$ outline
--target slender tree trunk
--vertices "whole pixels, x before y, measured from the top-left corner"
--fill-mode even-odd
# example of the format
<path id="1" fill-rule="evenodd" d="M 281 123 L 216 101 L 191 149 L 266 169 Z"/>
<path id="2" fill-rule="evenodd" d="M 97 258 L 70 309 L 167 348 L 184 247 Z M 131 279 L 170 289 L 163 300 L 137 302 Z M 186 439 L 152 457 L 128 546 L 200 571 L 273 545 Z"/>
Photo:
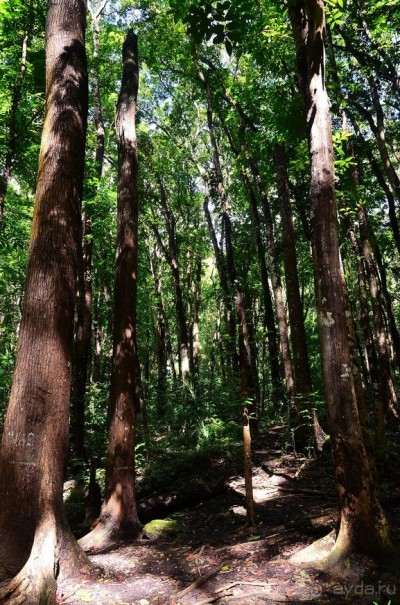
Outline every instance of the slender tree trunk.
<path id="1" fill-rule="evenodd" d="M 293 373 L 288 331 L 287 316 L 283 300 L 283 292 L 279 265 L 276 250 L 273 222 L 270 206 L 267 196 L 263 187 L 262 188 L 263 193 L 262 198 L 263 213 L 267 237 L 267 247 L 270 265 L 271 278 L 278 321 L 280 340 L 281 355 L 283 363 L 286 387 L 289 399 L 294 409 L 297 409 L 295 383 Z"/>
<path id="2" fill-rule="evenodd" d="M 349 552 L 355 550 L 379 556 L 391 548 L 387 521 L 378 500 L 362 436 L 354 389 L 342 289 L 340 285 L 340 269 L 331 124 L 328 98 L 325 86 L 324 37 L 325 22 L 323 0 L 306 0 L 288 7 L 298 56 L 298 66 L 304 70 L 300 75 L 301 81 L 306 82 L 304 99 L 311 163 L 311 193 L 312 243 L 317 307 L 319 326 L 325 395 L 340 508 L 340 522 L 339 533 L 329 559 L 332 563 L 342 558 Z"/>
<path id="3" fill-rule="evenodd" d="M 134 466 L 136 390 L 137 384 L 136 365 L 137 361 L 136 338 L 137 245 L 138 221 L 137 148 L 135 122 L 138 82 L 137 36 L 129 30 L 123 45 L 123 69 L 120 93 L 117 106 L 116 127 L 118 150 L 118 175 L 117 242 L 114 305 L 113 355 L 111 387 L 111 416 L 105 486 L 105 497 L 99 522 L 95 529 L 81 540 L 82 547 L 88 551 L 99 551 L 122 539 L 137 537 L 140 531 L 135 498 L 135 470 Z"/>
<path id="4" fill-rule="evenodd" d="M 382 402 L 381 391 L 379 383 L 378 362 L 373 333 L 370 322 L 370 313 L 367 290 L 366 277 L 362 259 L 363 259 L 363 253 L 353 227 L 348 217 L 345 220 L 352 248 L 356 259 L 359 295 L 360 315 L 360 321 L 364 342 L 368 364 L 368 371 L 373 393 L 374 409 L 378 409 L 382 408 Z"/>
<path id="5" fill-rule="evenodd" d="M 193 53 L 195 66 L 200 80 L 205 90 L 207 102 L 207 119 L 211 145 L 215 184 L 215 195 L 222 217 L 222 228 L 225 239 L 226 253 L 226 273 L 234 295 L 239 328 L 241 395 L 244 400 L 244 409 L 248 407 L 247 401 L 249 390 L 249 380 L 251 380 L 251 394 L 253 398 L 258 389 L 254 382 L 256 378 L 255 361 L 252 355 L 251 340 L 253 340 L 251 332 L 251 326 L 248 320 L 245 297 L 237 276 L 232 241 L 232 227 L 229 212 L 229 204 L 225 188 L 214 125 L 212 98 L 211 90 L 207 80 L 199 65 L 196 54 L 194 49 Z M 254 511 L 251 505 L 253 499 L 251 462 L 250 453 L 250 425 L 246 421 L 247 413 L 243 410 L 243 438 L 245 454 L 245 475 L 247 514 L 249 524 L 254 524 Z"/>
<path id="6" fill-rule="evenodd" d="M 209 231 L 213 246 L 216 262 L 220 285 L 224 302 L 225 314 L 225 318 L 227 329 L 229 336 L 228 348 L 230 363 L 233 368 L 237 368 L 238 364 L 238 360 L 236 348 L 236 323 L 231 301 L 231 297 L 227 275 L 224 255 L 219 245 L 209 209 L 209 198 L 207 193 L 204 199 L 203 206 Z M 220 344 L 222 348 L 222 338 Z"/>
<path id="7" fill-rule="evenodd" d="M 271 375 L 274 400 L 281 393 L 281 374 L 279 366 L 279 358 L 277 344 L 279 340 L 284 367 L 286 386 L 289 396 L 294 395 L 294 383 L 291 365 L 290 350 L 287 338 L 287 332 L 286 311 L 283 305 L 282 292 L 280 281 L 279 268 L 276 261 L 275 247 L 272 218 L 266 193 L 257 162 L 254 159 L 246 143 L 242 141 L 242 148 L 258 191 L 262 205 L 267 233 L 267 245 L 270 264 L 270 272 L 278 321 L 279 337 L 278 340 L 276 331 L 274 317 L 267 276 L 263 277 L 263 288 L 265 307 L 265 320 L 268 332 L 267 332 L 271 369 Z M 261 250 L 258 246 L 258 255 L 260 260 Z M 259 215 L 257 207 L 256 221 Z M 280 340 L 283 334 L 283 344 Z M 264 245 L 262 247 L 265 255 Z"/>
<path id="8" fill-rule="evenodd" d="M 294 228 L 287 169 L 286 151 L 283 143 L 277 143 L 276 148 L 276 158 L 278 182 L 278 190 L 280 201 L 282 229 L 284 265 L 291 334 L 291 341 L 293 353 L 293 366 L 295 378 L 297 404 L 299 411 L 309 409 L 310 407 L 309 397 L 312 390 L 311 376 L 304 321 L 304 312 L 300 292 L 296 246 L 296 236 Z"/>
<path id="9" fill-rule="evenodd" d="M 263 295 L 264 309 L 264 319 L 263 326 L 267 333 L 270 357 L 272 390 L 272 401 L 274 409 L 278 410 L 279 402 L 283 397 L 282 387 L 280 378 L 279 357 L 277 342 L 278 341 L 275 325 L 273 308 L 268 278 L 268 273 L 266 259 L 266 253 L 262 235 L 261 222 L 258 207 L 257 199 L 252 185 L 245 170 L 238 161 L 242 181 L 249 201 L 251 222 L 255 240 L 257 253 L 258 262 L 260 270 Z M 224 125 L 224 129 L 230 142 L 231 147 L 237 158 L 239 158 L 239 152 L 234 143 L 232 135 L 228 128 Z M 242 140 L 243 149 L 248 151 L 247 147 Z"/>
<path id="10" fill-rule="evenodd" d="M 394 389 L 391 371 L 389 353 L 388 349 L 385 325 L 380 300 L 380 291 L 379 282 L 370 242 L 367 215 L 363 206 L 359 206 L 358 213 L 357 211 L 360 230 L 361 247 L 366 266 L 374 320 L 374 327 L 378 366 L 378 372 L 380 384 L 380 390 L 381 396 L 379 400 L 382 407 L 376 407 L 377 433 L 377 440 L 380 445 L 385 445 L 385 420 L 388 410 L 394 408 L 397 400 Z"/>
<path id="11" fill-rule="evenodd" d="M 373 231 L 370 222 L 368 226 L 370 240 L 372 248 L 378 271 L 382 295 L 386 312 L 388 322 L 389 332 L 394 351 L 394 366 L 399 370 L 400 358 L 400 335 L 397 326 L 392 304 L 392 298 L 388 288 L 386 267 L 385 266 L 376 237 Z"/>
<path id="12" fill-rule="evenodd" d="M 0 229 L 2 228 L 4 213 L 4 205 L 9 181 L 11 176 L 14 157 L 16 151 L 18 135 L 17 130 L 17 117 L 23 85 L 25 79 L 27 62 L 27 50 L 33 24 L 33 19 L 32 2 L 31 5 L 29 21 L 26 35 L 22 38 L 20 70 L 19 76 L 14 86 L 13 91 L 9 118 L 7 138 L 7 148 L 4 166 L 0 175 Z"/>
<path id="13" fill-rule="evenodd" d="M 181 281 L 179 267 L 179 258 L 177 241 L 176 236 L 175 220 L 174 216 L 168 205 L 166 192 L 163 184 L 160 180 L 160 202 L 162 211 L 165 221 L 168 237 L 168 249 L 164 244 L 157 228 L 154 224 L 153 229 L 159 244 L 170 267 L 173 281 L 177 325 L 179 337 L 179 359 L 181 376 L 184 384 L 190 385 L 190 351 L 189 334 Z"/>
<path id="14" fill-rule="evenodd" d="M 198 257 L 195 264 L 195 275 L 193 291 L 193 312 L 192 335 L 192 361 L 193 373 L 196 380 L 196 385 L 198 385 L 199 371 L 199 331 L 200 317 L 201 295 L 202 258 Z"/>
<path id="15" fill-rule="evenodd" d="M 261 224 L 255 195 L 246 173 L 242 169 L 242 179 L 249 199 L 252 223 L 256 242 L 256 246 L 261 275 L 264 305 L 264 329 L 266 330 L 270 360 L 273 405 L 276 409 L 279 400 L 282 396 L 281 374 L 280 369 L 278 345 L 278 335 L 276 330 L 270 289 L 268 279 L 268 273 L 265 258 L 265 248 L 261 233 Z M 255 133 L 258 129 L 246 113 L 240 103 L 230 95 L 216 66 L 208 58 L 206 62 L 217 78 L 222 90 L 222 98 L 236 111 L 241 123 L 240 134 L 241 144 L 261 198 L 263 193 L 261 177 L 256 163 L 245 141 L 244 134 L 247 127 Z M 239 153 L 234 144 L 232 135 L 223 120 L 221 121 L 235 155 L 239 157 Z"/>
<path id="16" fill-rule="evenodd" d="M 41 147 L 34 213 L 18 351 L 12 388 L 0 450 L 0 489 L 2 504 L 0 515 L 0 563 L 1 575 L 9 576 L 21 569 L 10 585 L 0 590 L 1 603 L 55 603 L 56 582 L 79 570 L 88 563 L 67 525 L 63 505 L 63 482 L 68 453 L 68 432 L 75 292 L 81 233 L 81 207 L 87 108 L 87 73 L 84 38 L 86 2 L 79 0 L 54 0 L 49 3 L 46 30 L 46 111 Z"/>
<path id="17" fill-rule="evenodd" d="M 150 258 L 150 263 L 154 286 L 154 292 L 157 310 L 156 331 L 156 348 L 157 370 L 157 392 L 158 414 L 160 418 L 165 417 L 167 400 L 166 402 L 167 354 L 165 316 L 165 312 L 162 297 L 161 279 L 158 268 L 154 259 Z"/>
<path id="18" fill-rule="evenodd" d="M 79 293 L 77 305 L 77 315 L 74 358 L 73 381 L 74 430 L 74 440 L 75 452 L 78 457 L 86 458 L 85 443 L 85 398 L 89 374 L 89 366 L 91 354 L 93 301 L 92 290 L 92 262 L 93 250 L 92 227 L 92 212 L 89 205 L 84 209 L 83 218 L 83 254 L 82 265 L 79 272 Z M 93 93 L 93 118 L 96 132 L 95 175 L 98 182 L 101 178 L 103 170 L 105 130 L 101 101 L 98 69 L 99 47 L 99 26 L 101 14 L 105 7 L 106 1 L 101 6 L 96 12 L 91 10 L 93 42 L 93 66 L 91 72 L 91 82 Z M 97 191 L 97 184 L 89 188 L 89 198 L 95 198 Z"/>

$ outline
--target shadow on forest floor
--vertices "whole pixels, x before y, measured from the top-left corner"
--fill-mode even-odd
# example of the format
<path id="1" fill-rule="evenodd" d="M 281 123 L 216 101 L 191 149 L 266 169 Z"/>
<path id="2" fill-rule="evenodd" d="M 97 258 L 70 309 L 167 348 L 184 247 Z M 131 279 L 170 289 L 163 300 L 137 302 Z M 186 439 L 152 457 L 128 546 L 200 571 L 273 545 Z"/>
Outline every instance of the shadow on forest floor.
<path id="1" fill-rule="evenodd" d="M 254 443 L 254 494 L 257 516 L 257 528 L 250 532 L 245 523 L 244 496 L 244 481 L 242 476 L 225 477 L 230 489 L 194 506 L 170 515 L 178 524 L 178 531 L 116 548 L 109 553 L 90 557 L 94 564 L 102 568 L 102 573 L 61 587 L 61 602 L 68 604 L 91 603 L 101 605 L 202 605 L 207 603 L 253 605 L 281 603 L 296 603 L 372 605 L 400 604 L 400 555 L 392 560 L 390 568 L 382 566 L 366 557 L 355 554 L 346 559 L 340 570 L 331 573 L 289 562 L 289 556 L 332 530 L 336 522 L 336 500 L 330 458 L 327 454 L 316 460 L 281 453 L 284 427 L 276 427 L 263 436 L 263 444 L 268 443 L 268 450 L 259 447 L 261 439 Z M 394 527 L 394 537 L 398 547 L 400 540 L 400 497 L 385 508 Z M 400 474 L 391 475 L 391 489 L 400 485 Z"/>

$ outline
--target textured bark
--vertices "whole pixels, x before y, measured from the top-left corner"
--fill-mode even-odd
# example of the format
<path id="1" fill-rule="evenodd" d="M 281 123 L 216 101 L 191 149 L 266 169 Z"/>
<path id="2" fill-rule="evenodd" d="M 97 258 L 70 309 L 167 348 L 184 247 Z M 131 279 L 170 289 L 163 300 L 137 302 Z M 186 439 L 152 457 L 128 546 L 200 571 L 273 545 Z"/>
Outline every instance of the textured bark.
<path id="1" fill-rule="evenodd" d="M 85 209 L 83 215 L 83 250 L 82 265 L 79 272 L 79 294 L 77 304 L 77 318 L 75 332 L 75 342 L 73 380 L 74 432 L 74 441 L 75 453 L 78 457 L 86 458 L 85 443 L 85 398 L 89 374 L 89 368 L 91 353 L 93 299 L 92 290 L 92 261 L 93 251 L 92 228 L 92 212 L 89 204 Z M 98 68 L 99 44 L 99 24 L 101 14 L 105 7 L 105 1 L 96 12 L 91 10 L 93 45 L 93 66 L 91 72 L 91 84 L 93 92 L 93 119 L 96 131 L 95 170 L 96 179 L 100 180 L 103 173 L 105 129 L 101 103 Z M 89 198 L 95 198 L 97 191 L 97 184 L 89 188 Z"/>
<path id="2" fill-rule="evenodd" d="M 350 551 L 355 550 L 379 556 L 391 548 L 387 521 L 378 500 L 362 436 L 355 395 L 342 290 L 337 223 L 331 123 L 328 98 L 324 78 L 325 67 L 324 58 L 324 5 L 322 0 L 306 0 L 288 8 L 297 49 L 302 48 L 301 54 L 307 57 L 306 70 L 301 76 L 307 83 L 304 100 L 311 164 L 311 188 L 310 192 L 312 231 L 312 244 L 324 387 L 340 510 L 340 522 L 339 533 L 329 559 L 333 563 Z"/>
<path id="3" fill-rule="evenodd" d="M 139 75 L 138 70 L 137 36 L 129 30 L 123 45 L 123 69 L 120 94 L 117 105 L 116 126 L 118 152 L 117 221 L 116 265 L 115 276 L 113 351 L 111 389 L 111 415 L 105 484 L 105 496 L 99 522 L 93 531 L 81 540 L 82 547 L 89 552 L 100 551 L 121 540 L 138 537 L 140 530 L 135 498 L 135 474 L 134 463 L 137 384 L 136 318 L 138 199 L 137 176 L 138 171 L 135 120 Z"/>
<path id="4" fill-rule="evenodd" d="M 81 232 L 81 206 L 87 109 L 87 73 L 84 41 L 86 5 L 83 0 L 51 0 L 48 6 L 46 33 L 46 111 L 41 146 L 33 223 L 30 243 L 25 294 L 14 377 L 0 450 L 0 489 L 2 504 L 0 515 L 0 568 L 2 576 L 10 576 L 21 570 L 8 587 L 0 589 L 1 603 L 23 602 L 27 604 L 55 603 L 56 582 L 89 563 L 73 537 L 66 522 L 63 505 L 63 480 L 68 452 L 68 432 L 75 292 Z"/>

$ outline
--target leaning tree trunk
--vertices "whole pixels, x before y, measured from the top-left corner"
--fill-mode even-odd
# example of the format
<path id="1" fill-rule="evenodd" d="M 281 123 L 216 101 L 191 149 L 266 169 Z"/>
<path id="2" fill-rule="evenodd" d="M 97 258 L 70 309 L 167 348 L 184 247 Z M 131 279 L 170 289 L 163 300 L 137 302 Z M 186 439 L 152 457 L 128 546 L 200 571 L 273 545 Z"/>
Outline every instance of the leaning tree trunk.
<path id="1" fill-rule="evenodd" d="M 1 603 L 22 602 L 26 604 L 55 603 L 56 582 L 77 571 L 89 562 L 78 546 L 66 522 L 63 504 L 63 481 L 68 453 L 68 433 L 75 292 L 81 233 L 81 206 L 87 110 L 87 71 L 84 39 L 86 6 L 84 0 L 52 0 L 49 4 L 46 29 L 46 110 L 41 147 L 35 205 L 18 350 L 13 383 L 0 450 L 0 490 L 2 506 L 0 512 L 0 568 L 2 576 L 9 576 L 21 570 L 11 583 L 0 591 Z"/>
<path id="2" fill-rule="evenodd" d="M 123 46 L 123 70 L 121 88 L 117 106 L 116 127 L 118 150 L 118 185 L 116 274 L 115 279 L 113 352 L 111 390 L 111 416 L 105 486 L 105 497 L 99 521 L 95 529 L 81 540 L 82 547 L 88 551 L 99 551 L 122 539 L 138 537 L 140 530 L 135 498 L 134 453 L 135 445 L 136 355 L 136 296 L 138 202 L 137 175 L 137 149 L 135 123 L 138 81 L 137 36 L 129 30 Z"/>
<path id="3" fill-rule="evenodd" d="M 340 269 L 331 124 L 328 98 L 325 86 L 324 36 L 325 30 L 324 5 L 323 0 L 306 0 L 288 8 L 298 55 L 302 56 L 298 49 L 306 44 L 306 63 L 298 61 L 299 67 L 306 66 L 306 71 L 301 74 L 301 79 L 306 82 L 304 102 L 311 161 L 311 189 L 310 193 L 312 228 L 312 244 L 316 293 L 325 395 L 340 508 L 340 524 L 336 542 L 329 559 L 332 563 L 344 557 L 348 552 L 356 550 L 378 556 L 387 551 L 390 546 L 388 524 L 378 500 L 362 436 L 355 396 L 344 307 L 340 279 Z"/>

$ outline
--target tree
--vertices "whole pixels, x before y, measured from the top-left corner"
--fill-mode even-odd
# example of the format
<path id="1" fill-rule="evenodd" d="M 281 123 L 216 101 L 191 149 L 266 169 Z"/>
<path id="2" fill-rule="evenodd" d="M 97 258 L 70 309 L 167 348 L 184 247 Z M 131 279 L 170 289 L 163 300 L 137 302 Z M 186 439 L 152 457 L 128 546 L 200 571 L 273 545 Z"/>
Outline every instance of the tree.
<path id="1" fill-rule="evenodd" d="M 42 140 L 22 318 L 18 351 L 12 388 L 0 450 L 0 491 L 3 503 L 0 515 L 2 541 L 0 559 L 2 577 L 9 577 L 19 572 L 12 582 L 0 592 L 2 603 L 15 602 L 19 599 L 28 604 L 55 602 L 56 581 L 76 572 L 87 562 L 66 522 L 62 499 L 64 475 L 68 450 L 68 430 L 75 292 L 81 232 L 81 205 L 87 109 L 87 73 L 84 41 L 86 8 L 84 0 L 52 0 L 48 6 L 46 33 L 46 112 Z"/>
<path id="2" fill-rule="evenodd" d="M 137 537 L 140 530 L 135 498 L 134 454 L 135 450 L 135 406 L 137 384 L 136 369 L 136 317 L 138 200 L 137 177 L 138 165 L 135 120 L 139 75 L 138 69 L 137 36 L 129 30 L 123 46 L 123 69 L 120 94 L 117 105 L 116 125 L 118 148 L 118 196 L 116 269 L 115 276 L 113 353 L 111 387 L 111 418 L 106 473 L 105 497 L 99 521 L 95 529 L 79 542 L 86 551 L 98 551 L 123 538 Z"/>
<path id="3" fill-rule="evenodd" d="M 325 17 L 323 0 L 306 0 L 289 8 L 298 61 L 299 74 L 304 101 L 311 163 L 311 186 L 310 193 L 314 271 L 325 397 L 331 438 L 335 475 L 339 495 L 340 513 L 340 528 L 329 559 L 334 563 L 353 550 L 374 554 L 387 552 L 390 547 L 388 524 L 379 503 L 362 437 L 355 395 L 351 365 L 342 288 L 338 238 L 331 123 L 328 100 L 324 78 L 325 69 L 324 56 Z"/>

